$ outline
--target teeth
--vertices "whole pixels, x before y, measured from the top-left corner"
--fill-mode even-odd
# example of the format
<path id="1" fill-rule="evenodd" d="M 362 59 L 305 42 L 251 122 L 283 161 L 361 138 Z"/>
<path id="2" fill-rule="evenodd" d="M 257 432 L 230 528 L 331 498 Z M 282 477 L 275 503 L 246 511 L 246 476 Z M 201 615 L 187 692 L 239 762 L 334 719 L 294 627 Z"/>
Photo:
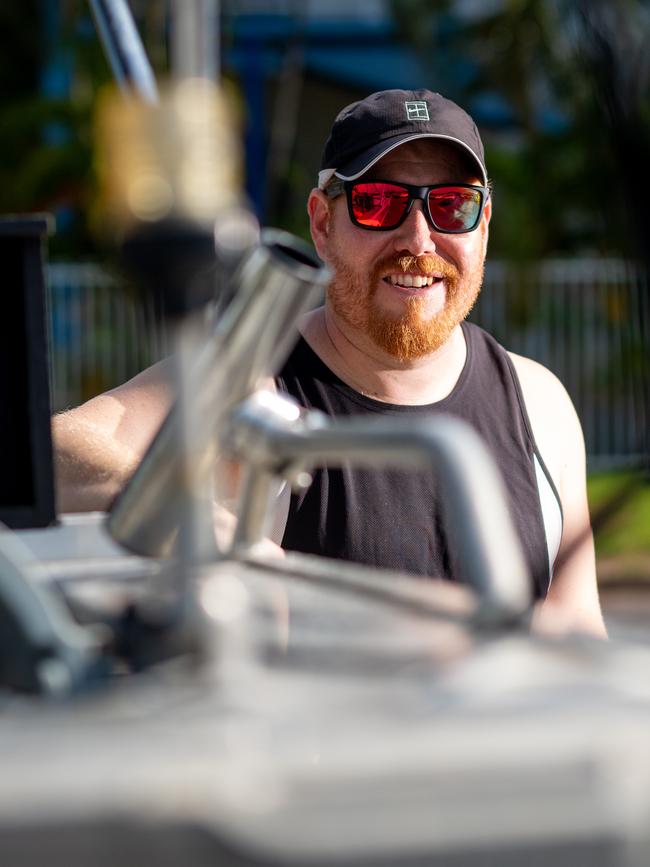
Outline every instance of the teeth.
<path id="1" fill-rule="evenodd" d="M 393 285 L 397 285 L 409 288 L 419 288 L 432 285 L 435 280 L 440 279 L 432 276 L 424 276 L 418 275 L 404 274 L 402 275 L 389 275 L 388 278 Z"/>

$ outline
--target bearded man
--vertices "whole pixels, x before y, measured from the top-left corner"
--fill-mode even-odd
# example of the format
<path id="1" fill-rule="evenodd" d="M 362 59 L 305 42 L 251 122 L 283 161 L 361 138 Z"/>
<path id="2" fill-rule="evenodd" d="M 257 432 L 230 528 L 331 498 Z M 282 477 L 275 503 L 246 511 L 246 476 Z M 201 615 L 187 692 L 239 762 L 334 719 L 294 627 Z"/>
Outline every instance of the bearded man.
<path id="1" fill-rule="evenodd" d="M 305 406 L 336 416 L 362 413 L 397 416 L 457 415 L 481 434 L 504 476 L 513 517 L 533 579 L 535 595 L 543 601 L 541 623 L 605 634 L 597 592 L 594 551 L 586 496 L 584 444 L 579 422 L 565 389 L 549 371 L 533 361 L 506 352 L 491 336 L 465 320 L 481 288 L 492 206 L 482 143 L 474 122 L 458 105 L 431 91 L 386 90 L 344 108 L 336 118 L 324 151 L 318 186 L 309 196 L 310 227 L 316 250 L 333 274 L 324 306 L 309 313 L 300 325 L 301 338 L 276 379 L 277 387 Z M 348 467 L 318 469 L 309 488 L 293 495 L 281 543 L 283 548 L 454 580 L 455 559 L 441 526 L 441 498 L 433 472 Z M 57 418 L 54 423 L 62 505 L 75 508 L 106 508 L 134 468 L 172 400 L 164 377 L 153 368 L 123 386 Z"/>

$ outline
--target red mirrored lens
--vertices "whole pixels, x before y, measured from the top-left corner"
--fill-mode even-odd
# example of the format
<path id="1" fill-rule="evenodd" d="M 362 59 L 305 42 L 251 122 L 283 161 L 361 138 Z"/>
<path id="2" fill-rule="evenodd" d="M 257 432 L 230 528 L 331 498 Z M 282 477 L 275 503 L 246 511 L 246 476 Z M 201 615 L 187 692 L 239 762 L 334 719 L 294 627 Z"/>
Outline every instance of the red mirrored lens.
<path id="1" fill-rule="evenodd" d="M 351 191 L 352 212 L 355 220 L 359 225 L 370 228 L 390 229 L 400 224 L 408 207 L 410 194 L 406 187 L 388 182 L 355 183 Z M 439 231 L 455 233 L 470 231 L 476 227 L 481 211 L 482 193 L 474 189 L 456 186 L 436 187 L 428 193 L 429 212 L 434 225 Z"/>
<path id="2" fill-rule="evenodd" d="M 431 217 L 435 225 L 443 231 L 456 232 L 468 231 L 474 228 L 480 213 L 482 196 L 480 191 L 460 187 L 447 187 L 433 190 L 429 193 L 428 200 Z"/>
<path id="3" fill-rule="evenodd" d="M 380 182 L 376 183 L 356 183 L 351 192 L 352 211 L 355 219 L 359 224 L 370 227 L 389 228 L 398 224 L 402 218 L 408 205 L 409 195 L 407 190 L 401 187 L 387 183 Z"/>

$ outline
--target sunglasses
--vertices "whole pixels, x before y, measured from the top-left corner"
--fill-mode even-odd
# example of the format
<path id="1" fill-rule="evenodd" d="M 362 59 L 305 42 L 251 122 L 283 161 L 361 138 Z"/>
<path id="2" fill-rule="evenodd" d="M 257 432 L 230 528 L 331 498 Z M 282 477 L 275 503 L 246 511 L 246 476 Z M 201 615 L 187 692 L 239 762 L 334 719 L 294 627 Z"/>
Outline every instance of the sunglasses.
<path id="1" fill-rule="evenodd" d="M 471 232 L 477 228 L 490 192 L 488 187 L 459 184 L 440 184 L 420 186 L 381 180 L 365 181 L 348 181 L 335 180 L 324 190 L 331 199 L 345 191 L 351 220 L 356 226 L 373 231 L 386 231 L 398 228 L 406 219 L 416 198 L 423 201 L 425 217 L 433 229 L 441 233 L 456 234 Z"/>

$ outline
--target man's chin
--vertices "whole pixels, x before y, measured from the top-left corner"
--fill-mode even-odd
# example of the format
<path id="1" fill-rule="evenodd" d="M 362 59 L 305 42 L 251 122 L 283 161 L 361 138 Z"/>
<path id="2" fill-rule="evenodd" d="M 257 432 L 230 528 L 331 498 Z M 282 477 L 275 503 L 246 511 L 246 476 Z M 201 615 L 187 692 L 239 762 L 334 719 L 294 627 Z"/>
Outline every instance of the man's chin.
<path id="1" fill-rule="evenodd" d="M 442 347 L 451 335 L 458 322 L 442 314 L 426 322 L 414 323 L 403 318 L 398 320 L 375 316 L 370 318 L 367 331 L 369 336 L 377 346 L 389 355 L 401 361 L 415 360 L 432 354 Z"/>
<path id="2" fill-rule="evenodd" d="M 371 339 L 373 343 L 388 355 L 402 362 L 418 359 L 434 353 L 444 345 L 456 328 L 468 315 L 479 293 L 482 277 L 482 270 L 476 272 L 475 277 L 465 286 L 449 284 L 446 294 L 446 302 L 441 311 L 432 315 L 423 298 L 412 298 L 406 309 L 399 314 L 387 311 L 365 286 L 341 268 L 330 286 L 328 297 L 332 309 L 341 322 Z"/>

